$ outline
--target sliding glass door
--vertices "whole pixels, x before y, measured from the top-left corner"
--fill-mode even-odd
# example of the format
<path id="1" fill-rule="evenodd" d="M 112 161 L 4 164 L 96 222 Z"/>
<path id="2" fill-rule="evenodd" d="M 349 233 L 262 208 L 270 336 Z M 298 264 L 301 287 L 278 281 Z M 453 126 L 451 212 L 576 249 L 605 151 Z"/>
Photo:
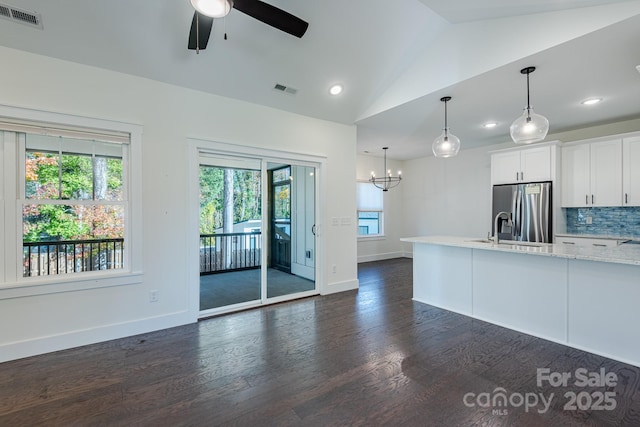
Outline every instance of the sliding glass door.
<path id="1" fill-rule="evenodd" d="M 316 166 L 218 155 L 214 153 L 201 153 L 199 164 L 199 222 L 200 312 L 202 317 L 317 293 L 315 281 L 315 264 Z"/>

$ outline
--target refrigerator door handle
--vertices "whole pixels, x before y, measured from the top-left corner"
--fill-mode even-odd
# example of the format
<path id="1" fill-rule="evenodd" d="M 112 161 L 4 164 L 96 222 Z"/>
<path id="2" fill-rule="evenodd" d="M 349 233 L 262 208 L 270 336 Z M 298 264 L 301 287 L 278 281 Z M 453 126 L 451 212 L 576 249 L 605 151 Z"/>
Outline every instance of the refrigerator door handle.
<path id="1" fill-rule="evenodd" d="M 512 220 L 513 226 L 512 232 L 513 240 L 518 240 L 520 235 L 521 227 L 521 194 L 520 187 L 516 187 L 514 194 L 513 200 L 512 211 Z"/>

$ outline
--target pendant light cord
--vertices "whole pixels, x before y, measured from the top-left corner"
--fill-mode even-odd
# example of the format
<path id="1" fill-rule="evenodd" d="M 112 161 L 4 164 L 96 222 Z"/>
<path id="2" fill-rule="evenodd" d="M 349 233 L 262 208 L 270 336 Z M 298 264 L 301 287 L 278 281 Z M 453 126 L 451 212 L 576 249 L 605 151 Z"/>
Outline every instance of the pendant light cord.
<path id="1" fill-rule="evenodd" d="M 388 175 L 387 164 L 387 156 L 386 154 L 388 147 L 385 147 L 384 150 L 384 168 L 383 173 L 385 176 Z"/>
<path id="2" fill-rule="evenodd" d="M 445 107 L 445 131 L 447 130 L 448 126 L 448 122 L 447 117 L 448 119 L 447 108 L 447 100 L 444 101 Z"/>
<path id="3" fill-rule="evenodd" d="M 530 116 L 530 108 L 531 110 L 530 101 L 530 87 L 529 78 L 530 72 L 527 72 L 527 113 L 529 118 Z"/>

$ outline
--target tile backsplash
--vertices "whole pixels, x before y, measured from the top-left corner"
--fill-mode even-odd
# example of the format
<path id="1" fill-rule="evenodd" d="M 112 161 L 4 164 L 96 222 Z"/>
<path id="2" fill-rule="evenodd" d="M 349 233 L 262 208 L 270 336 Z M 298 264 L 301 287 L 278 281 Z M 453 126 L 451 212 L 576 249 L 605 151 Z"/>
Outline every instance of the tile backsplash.
<path id="1" fill-rule="evenodd" d="M 592 208 L 565 208 L 567 227 L 567 233 L 572 234 L 605 235 L 609 236 L 640 237 L 640 207 L 597 207 Z M 589 216 L 591 219 L 591 224 L 587 224 Z"/>

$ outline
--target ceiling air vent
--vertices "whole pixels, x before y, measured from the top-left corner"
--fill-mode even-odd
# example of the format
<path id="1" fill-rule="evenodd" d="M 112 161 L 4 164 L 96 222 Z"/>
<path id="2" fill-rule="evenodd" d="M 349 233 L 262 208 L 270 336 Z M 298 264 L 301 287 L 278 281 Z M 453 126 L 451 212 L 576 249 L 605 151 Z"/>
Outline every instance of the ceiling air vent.
<path id="1" fill-rule="evenodd" d="M 295 95 L 298 91 L 297 89 L 290 87 L 277 83 L 274 86 L 274 90 L 292 95 Z"/>
<path id="2" fill-rule="evenodd" d="M 3 4 L 0 4 L 0 18 L 4 18 L 12 21 L 24 24 L 41 29 L 43 28 L 41 17 L 39 13 L 27 11 Z"/>

